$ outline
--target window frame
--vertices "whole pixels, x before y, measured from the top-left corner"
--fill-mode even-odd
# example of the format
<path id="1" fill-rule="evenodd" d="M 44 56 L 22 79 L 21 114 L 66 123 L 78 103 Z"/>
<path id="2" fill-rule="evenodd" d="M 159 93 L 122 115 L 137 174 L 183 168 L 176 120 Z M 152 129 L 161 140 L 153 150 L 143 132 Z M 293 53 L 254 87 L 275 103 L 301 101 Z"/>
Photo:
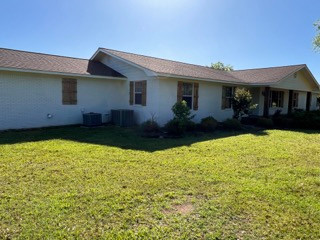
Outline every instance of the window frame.
<path id="1" fill-rule="evenodd" d="M 222 107 L 223 110 L 228 110 L 232 109 L 232 99 L 233 99 L 236 87 L 232 86 L 223 86 L 222 89 L 222 91 L 225 91 L 225 93 L 222 92 L 222 101 L 225 101 L 224 108 Z M 231 88 L 229 89 L 231 89 L 231 95 L 229 96 L 227 96 L 227 89 Z M 229 103 L 227 107 L 227 99 Z"/>
<path id="2" fill-rule="evenodd" d="M 182 88 L 182 100 L 184 100 L 184 97 L 189 98 L 191 97 L 191 103 L 190 105 L 192 106 L 187 106 L 191 109 L 193 109 L 194 97 L 194 83 L 192 82 L 183 82 L 182 85 L 183 83 Z M 191 95 L 187 94 L 184 94 L 184 84 L 190 84 L 191 86 Z M 186 102 L 188 103 L 187 100 Z"/>
<path id="3" fill-rule="evenodd" d="M 292 97 L 292 107 L 294 108 L 298 108 L 299 106 L 299 92 L 293 92 Z"/>
<path id="4" fill-rule="evenodd" d="M 284 91 L 276 90 L 271 90 L 269 94 L 269 108 L 284 108 Z M 277 98 L 276 101 L 273 101 L 274 94 L 277 94 Z M 275 102 L 276 104 L 274 105 L 273 103 Z"/>
<path id="5" fill-rule="evenodd" d="M 142 106 L 142 102 L 143 86 L 143 81 L 134 81 L 133 88 L 133 103 L 134 105 L 138 105 Z M 140 94 L 141 97 L 140 98 L 141 103 L 136 103 L 136 94 Z M 136 91 L 136 86 L 137 82 L 139 84 L 141 84 L 141 91 L 139 92 Z"/>

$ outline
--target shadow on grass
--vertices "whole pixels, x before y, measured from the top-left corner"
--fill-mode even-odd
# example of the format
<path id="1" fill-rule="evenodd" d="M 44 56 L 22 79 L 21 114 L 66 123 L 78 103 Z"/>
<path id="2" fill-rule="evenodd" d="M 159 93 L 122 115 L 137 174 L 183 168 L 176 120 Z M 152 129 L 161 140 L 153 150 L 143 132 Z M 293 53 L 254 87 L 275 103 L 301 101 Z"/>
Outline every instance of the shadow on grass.
<path id="1" fill-rule="evenodd" d="M 73 126 L 71 127 L 61 127 L 41 129 L 18 131 L 9 131 L 0 133 L 0 145 L 42 141 L 57 139 L 74 141 L 84 143 L 118 147 L 122 149 L 140 150 L 143 151 L 151 152 L 173 148 L 183 146 L 189 146 L 194 143 L 240 135 L 245 134 L 252 134 L 256 136 L 261 136 L 268 135 L 268 132 L 264 130 L 250 129 L 239 131 L 215 131 L 214 133 L 202 134 L 189 134 L 182 138 L 172 139 L 168 138 L 162 139 L 142 138 L 136 128 L 131 128 L 127 129 L 113 126 L 108 126 L 96 128 L 84 128 L 77 126 Z M 319 133 L 319 131 L 306 131 L 301 132 L 310 133 Z"/>

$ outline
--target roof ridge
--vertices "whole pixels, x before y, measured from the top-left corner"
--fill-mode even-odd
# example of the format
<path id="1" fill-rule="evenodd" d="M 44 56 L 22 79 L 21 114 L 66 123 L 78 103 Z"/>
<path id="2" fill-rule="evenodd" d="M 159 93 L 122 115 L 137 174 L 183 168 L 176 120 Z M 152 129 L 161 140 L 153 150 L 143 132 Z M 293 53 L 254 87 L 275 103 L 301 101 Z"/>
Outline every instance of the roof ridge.
<path id="1" fill-rule="evenodd" d="M 125 53 L 134 55 L 146 57 L 162 60 L 174 62 L 190 65 L 192 65 L 200 67 L 207 68 L 211 70 L 220 71 L 220 70 L 210 68 L 210 67 L 202 65 L 189 63 L 184 62 L 175 60 L 173 60 L 162 58 L 151 56 L 149 56 L 147 55 L 134 53 L 123 51 L 112 49 L 104 48 L 100 48 L 102 49 L 109 50 L 117 52 Z"/>
<path id="2" fill-rule="evenodd" d="M 130 54 L 134 55 L 139 56 L 150 58 L 167 61 L 183 64 L 190 65 L 207 69 L 211 71 L 217 72 L 225 76 L 227 75 L 224 73 L 229 73 L 228 71 L 224 71 L 216 69 L 211 68 L 211 67 L 195 64 L 190 63 L 186 63 L 181 61 L 172 60 L 163 58 L 156 57 L 140 54 L 128 52 L 122 51 L 106 48 L 100 48 L 98 49 L 103 49 L 108 51 L 109 50 L 122 53 Z M 231 74 L 227 76 L 235 79 L 240 80 L 240 79 L 236 77 Z"/>
<path id="3" fill-rule="evenodd" d="M 90 59 L 81 58 L 66 56 L 59 55 L 55 54 L 51 54 L 38 52 L 29 51 L 23 50 L 13 49 L 0 47 L 0 51 L 1 49 L 6 50 L 20 52 L 29 53 L 42 55 L 51 56 L 57 57 L 68 58 L 81 60 L 85 60 L 90 61 Z"/>
<path id="4" fill-rule="evenodd" d="M 215 71 L 219 71 L 220 73 L 224 73 L 227 71 L 224 71 L 216 69 L 211 68 L 207 66 L 196 64 L 183 62 L 181 61 L 173 60 L 151 56 L 129 52 L 123 51 L 107 48 L 99 48 L 102 49 L 109 50 L 117 52 L 130 54 L 138 56 L 148 57 L 150 58 L 162 60 L 174 62 L 180 63 L 188 65 L 192 65 L 194 66 L 206 68 Z M 254 68 L 243 69 L 235 70 L 230 71 L 230 73 L 234 72 L 250 70 L 271 69 L 269 68 L 281 68 L 295 66 L 306 66 L 306 64 L 295 64 L 291 65 L 275 66 L 270 67 Z"/>
<path id="5" fill-rule="evenodd" d="M 252 70 L 258 70 L 265 69 L 280 68 L 290 67 L 299 66 L 306 66 L 306 64 L 295 64 L 291 65 L 277 66 L 268 67 L 258 68 L 254 68 L 242 69 L 230 71 L 233 72 L 245 71 Z"/>

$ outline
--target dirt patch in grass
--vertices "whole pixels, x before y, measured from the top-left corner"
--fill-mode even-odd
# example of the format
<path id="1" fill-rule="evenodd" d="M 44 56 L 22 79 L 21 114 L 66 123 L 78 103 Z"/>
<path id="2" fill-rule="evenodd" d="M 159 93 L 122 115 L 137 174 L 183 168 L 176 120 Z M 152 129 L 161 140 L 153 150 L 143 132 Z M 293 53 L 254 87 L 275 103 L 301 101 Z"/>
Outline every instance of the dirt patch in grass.
<path id="1" fill-rule="evenodd" d="M 171 214 L 178 213 L 182 215 L 186 215 L 189 214 L 194 211 L 194 206 L 190 203 L 185 203 L 181 204 L 177 204 L 172 206 L 172 209 L 166 210 L 164 210 L 164 214 L 168 215 Z"/>

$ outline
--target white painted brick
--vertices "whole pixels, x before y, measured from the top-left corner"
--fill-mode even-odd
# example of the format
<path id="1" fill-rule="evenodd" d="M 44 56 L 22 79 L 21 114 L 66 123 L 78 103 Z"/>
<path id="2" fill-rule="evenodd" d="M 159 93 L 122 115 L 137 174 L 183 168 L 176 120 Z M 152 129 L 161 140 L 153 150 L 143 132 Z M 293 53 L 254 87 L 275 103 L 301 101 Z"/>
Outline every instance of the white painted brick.
<path id="1" fill-rule="evenodd" d="M 0 130 L 11 129 L 32 128 L 39 127 L 76 124 L 82 123 L 82 114 L 81 110 L 83 109 L 87 112 L 97 112 L 105 114 L 109 112 L 111 108 L 118 108 L 122 107 L 123 98 L 127 98 L 125 89 L 126 81 L 84 78 L 77 78 L 78 82 L 78 105 L 62 105 L 62 85 L 61 81 L 62 77 L 36 74 L 17 73 L 5 72 L 0 72 Z M 47 118 L 47 114 L 51 114 L 54 116 L 51 119 Z"/>

